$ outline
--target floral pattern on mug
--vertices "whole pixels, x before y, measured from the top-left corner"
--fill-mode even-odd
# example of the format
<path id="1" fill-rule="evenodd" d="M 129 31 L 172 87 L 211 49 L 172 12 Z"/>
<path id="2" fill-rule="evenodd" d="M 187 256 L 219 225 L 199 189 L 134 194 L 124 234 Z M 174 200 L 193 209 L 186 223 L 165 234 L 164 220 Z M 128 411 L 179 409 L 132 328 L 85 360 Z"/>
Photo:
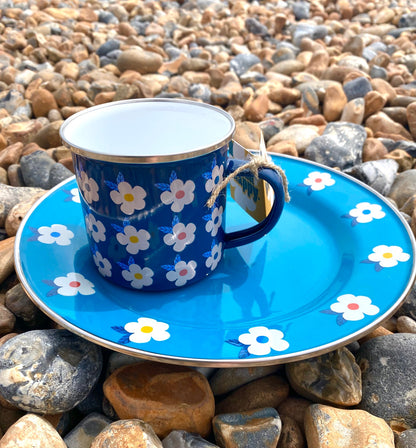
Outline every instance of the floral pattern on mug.
<path id="1" fill-rule="evenodd" d="M 129 219 L 124 219 L 123 223 L 123 227 L 113 224 L 112 223 L 112 227 L 117 231 L 116 238 L 118 242 L 122 245 L 126 246 L 126 251 L 129 253 L 134 255 L 141 251 L 147 250 L 150 246 L 149 239 L 150 241 L 150 233 L 143 229 L 137 230 L 134 226 L 130 225 Z"/>
<path id="2" fill-rule="evenodd" d="M 53 281 L 49 280 L 43 280 L 44 283 L 54 288 L 45 295 L 48 297 L 58 294 L 64 296 L 74 296 L 78 294 L 85 295 L 90 295 L 95 294 L 94 284 L 85 278 L 82 274 L 74 272 L 70 272 L 65 276 L 61 276 L 54 279 Z"/>
<path id="3" fill-rule="evenodd" d="M 122 275 L 125 280 L 130 283 L 131 286 L 136 289 L 141 289 L 145 286 L 150 286 L 153 282 L 153 278 L 152 278 L 154 274 L 153 270 L 147 267 L 142 268 L 138 265 L 134 261 L 133 257 L 130 257 L 127 265 L 120 262 L 116 263 L 122 268 Z"/>
<path id="4" fill-rule="evenodd" d="M 110 262 L 107 258 L 104 258 L 101 253 L 97 250 L 93 253 L 93 260 L 98 269 L 98 270 L 102 276 L 107 277 L 111 277 L 112 275 L 112 266 Z"/>
<path id="5" fill-rule="evenodd" d="M 222 257 L 222 242 L 217 243 L 216 245 L 215 239 L 212 243 L 211 250 L 207 252 L 206 252 L 202 255 L 207 259 L 205 263 L 206 267 L 210 268 L 212 272 L 214 270 L 215 270 Z"/>
<path id="6" fill-rule="evenodd" d="M 336 302 L 330 305 L 330 309 L 320 311 L 323 313 L 331 315 L 336 315 L 337 317 L 336 321 L 338 325 L 342 325 L 349 321 L 356 321 L 364 319 L 365 315 L 373 316 L 379 313 L 379 308 L 373 304 L 370 298 L 365 296 L 355 296 L 351 294 L 345 294 L 338 297 Z"/>
<path id="7" fill-rule="evenodd" d="M 35 235 L 28 240 L 32 241 L 36 240 L 44 244 L 56 244 L 59 246 L 66 246 L 71 244 L 71 240 L 75 234 L 64 225 L 60 224 L 52 224 L 50 227 L 46 226 L 42 226 L 36 229 L 37 228 L 30 227 L 30 229 L 33 233 Z"/>
<path id="8" fill-rule="evenodd" d="M 331 186 L 335 185 L 335 181 L 329 173 L 324 173 L 315 171 L 310 173 L 309 173 L 307 178 L 302 181 L 304 182 L 298 185 L 300 186 L 307 187 L 307 194 L 310 195 L 314 191 L 319 191 Z"/>
<path id="9" fill-rule="evenodd" d="M 159 230 L 165 233 L 163 240 L 166 245 L 171 246 L 173 245 L 173 250 L 176 252 L 182 252 L 186 246 L 192 244 L 195 239 L 195 232 L 196 228 L 195 224 L 191 223 L 186 225 L 179 222 L 179 218 L 175 215 L 172 222 L 172 227 L 165 226 L 159 227 Z"/>
<path id="10" fill-rule="evenodd" d="M 63 189 L 63 192 L 67 194 L 67 196 L 64 201 L 67 202 L 72 201 L 76 203 L 80 203 L 80 198 L 79 189 L 76 187 L 69 190 Z"/>
<path id="11" fill-rule="evenodd" d="M 218 166 L 216 163 L 216 158 L 214 158 L 212 164 L 212 170 L 209 172 L 203 173 L 203 177 L 207 180 L 205 184 L 205 190 L 209 193 L 211 193 L 216 187 L 219 184 L 223 181 L 224 166 L 222 165 Z"/>
<path id="12" fill-rule="evenodd" d="M 85 171 L 81 171 L 79 178 L 79 185 L 84 197 L 85 201 L 90 204 L 99 200 L 99 193 L 98 195 L 99 188 L 97 182 L 93 178 L 89 178 Z"/>
<path id="13" fill-rule="evenodd" d="M 105 236 L 106 230 L 104 224 L 100 221 L 96 219 L 92 213 L 90 213 L 85 217 L 85 221 L 87 229 L 87 230 L 95 242 L 97 243 L 101 241 L 105 241 L 106 239 L 106 234 Z"/>
<path id="14" fill-rule="evenodd" d="M 117 183 L 115 184 L 109 181 L 105 181 L 105 184 L 111 189 L 110 196 L 111 199 L 115 204 L 120 205 L 120 210 L 127 215 L 132 215 L 135 211 L 144 209 L 146 205 L 144 199 L 148 193 L 140 186 L 136 186 L 132 187 L 129 183 L 125 181 L 122 173 L 119 173 L 117 177 Z"/>
<path id="15" fill-rule="evenodd" d="M 163 322 L 158 321 L 152 318 L 145 317 L 141 317 L 135 322 L 130 322 L 123 326 L 125 327 L 117 326 L 110 327 L 119 333 L 123 334 L 123 337 L 117 342 L 124 344 L 131 342 L 140 344 L 150 342 L 152 339 L 159 342 L 164 341 L 170 338 L 170 334 L 168 331 L 169 325 Z"/>
<path id="16" fill-rule="evenodd" d="M 207 222 L 205 228 L 206 231 L 211 234 L 212 237 L 215 237 L 217 235 L 218 231 L 222 224 L 223 206 L 218 207 L 214 206 L 212 210 L 211 214 L 204 215 L 203 218 Z"/>
<path id="17" fill-rule="evenodd" d="M 182 180 L 178 179 L 175 171 L 172 171 L 169 180 L 169 184 L 161 183 L 157 183 L 156 186 L 159 189 L 163 191 L 160 196 L 162 203 L 166 205 L 171 205 L 171 210 L 176 213 L 182 211 L 185 205 L 188 205 L 192 203 L 194 199 L 194 194 L 195 186 L 194 181 L 188 180 L 184 183 Z"/>
<path id="18" fill-rule="evenodd" d="M 385 213 L 382 208 L 379 204 L 371 204 L 368 202 L 361 202 L 356 205 L 355 208 L 350 210 L 348 214 L 342 215 L 343 218 L 351 219 L 351 225 L 356 226 L 357 224 L 370 223 L 374 219 L 378 220 L 385 217 Z"/>
<path id="19" fill-rule="evenodd" d="M 249 329 L 248 333 L 244 333 L 239 336 L 238 339 L 229 339 L 225 341 L 230 344 L 241 348 L 239 355 L 239 358 L 245 358 L 251 355 L 262 356 L 270 354 L 271 350 L 282 352 L 289 348 L 289 343 L 284 339 L 284 334 L 282 331 L 275 329 L 270 329 L 264 326 L 257 326 Z"/>
<path id="20" fill-rule="evenodd" d="M 174 261 L 174 265 L 162 265 L 162 268 L 168 271 L 166 275 L 167 280 L 175 283 L 175 286 L 179 287 L 185 285 L 187 282 L 195 277 L 197 263 L 193 260 L 188 262 L 182 261 L 179 255 L 177 255 Z"/>
<path id="21" fill-rule="evenodd" d="M 373 248 L 373 253 L 369 254 L 368 259 L 362 261 L 362 263 L 373 264 L 375 265 L 375 270 L 378 272 L 385 268 L 390 268 L 398 265 L 399 262 L 407 262 L 410 258 L 410 254 L 403 252 L 402 248 L 398 246 L 392 246 L 380 245 Z"/>

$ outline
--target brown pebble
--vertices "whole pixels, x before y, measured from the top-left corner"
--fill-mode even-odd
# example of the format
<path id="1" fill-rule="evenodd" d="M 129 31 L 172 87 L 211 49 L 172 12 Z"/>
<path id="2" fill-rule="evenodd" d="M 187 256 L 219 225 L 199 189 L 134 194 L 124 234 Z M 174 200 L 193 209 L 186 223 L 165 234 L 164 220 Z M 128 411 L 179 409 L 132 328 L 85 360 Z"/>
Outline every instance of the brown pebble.
<path id="1" fill-rule="evenodd" d="M 164 364 L 153 362 L 125 365 L 111 374 L 105 382 L 103 387 L 105 395 L 121 419 L 139 418 L 150 424 L 158 436 L 165 437 L 174 429 L 181 429 L 207 436 L 211 429 L 211 421 L 214 415 L 215 407 L 214 398 L 207 379 L 197 371 L 181 366 Z"/>
<path id="2" fill-rule="evenodd" d="M 15 408 L 16 409 L 11 409 L 0 405 L 0 429 L 5 433 L 9 428 L 11 426 L 18 420 L 25 415 L 26 412 Z M 16 335 L 16 333 L 12 334 Z M 2 338 L 1 337 L 0 342 Z"/>
<path id="3" fill-rule="evenodd" d="M 15 237 L 11 237 L 4 240 L 0 241 L 0 284 L 5 281 L 8 276 L 14 271 L 14 247 Z"/>
<path id="4" fill-rule="evenodd" d="M 0 336 L 2 336 L 12 332 L 13 331 L 16 320 L 16 318 L 12 312 L 7 309 L 4 305 L 0 305 Z"/>
<path id="5" fill-rule="evenodd" d="M 374 133 L 381 132 L 387 134 L 396 134 L 400 135 L 406 139 L 411 140 L 412 138 L 411 134 L 400 124 L 395 122 L 383 112 L 379 112 L 369 117 L 366 121 L 366 126 L 373 130 Z"/>
<path id="6" fill-rule="evenodd" d="M 7 140 L 10 145 L 17 142 L 21 142 L 25 144 L 33 140 L 41 129 L 42 125 L 39 121 L 35 120 L 29 120 L 31 121 L 26 121 L 14 123 L 11 124 L 4 129 L 3 128 L 3 133 Z"/>
<path id="7" fill-rule="evenodd" d="M 55 121 L 51 123 L 44 127 L 39 131 L 33 141 L 42 148 L 48 149 L 49 148 L 60 146 L 62 141 L 59 134 L 59 130 L 63 122 L 62 120 L 58 120 L 60 121 Z"/>
<path id="8" fill-rule="evenodd" d="M 364 98 L 365 104 L 365 108 L 364 117 L 366 118 L 375 113 L 380 111 L 383 108 L 387 101 L 387 96 L 383 95 L 376 91 L 371 91 L 366 94 Z"/>
<path id="9" fill-rule="evenodd" d="M 324 72 L 328 67 L 330 59 L 328 52 L 325 50 L 319 50 L 314 52 L 310 61 L 307 67 L 306 67 L 305 71 L 314 75 L 320 78 Z"/>
<path id="10" fill-rule="evenodd" d="M 414 103 L 409 104 L 406 109 L 407 119 L 409 127 L 409 129 L 414 140 L 415 139 L 416 141 L 416 102 L 412 102 Z"/>
<path id="11" fill-rule="evenodd" d="M 401 333 L 411 333 L 416 334 L 416 321 L 413 319 L 407 316 L 399 316 L 397 319 L 397 331 Z"/>
<path id="12" fill-rule="evenodd" d="M 247 107 L 244 107 L 245 113 L 245 117 L 248 121 L 259 122 L 263 120 L 268 110 L 269 105 L 269 101 L 268 96 L 263 94 L 254 99 Z"/>
<path id="13" fill-rule="evenodd" d="M 413 196 L 409 197 L 400 209 L 403 213 L 405 213 L 411 217 L 416 207 L 416 195 L 411 195 Z"/>
<path id="14" fill-rule="evenodd" d="M 303 430 L 304 424 L 304 418 L 307 408 L 313 403 L 305 398 L 290 396 L 289 395 L 277 408 L 279 415 L 286 415 L 295 420 Z"/>
<path id="15" fill-rule="evenodd" d="M 315 114 L 317 115 L 312 115 L 305 117 L 297 117 L 290 121 L 290 125 L 301 124 L 307 125 L 322 126 L 326 126 L 327 122 L 323 116 L 319 114 Z"/>
<path id="16" fill-rule="evenodd" d="M 325 118 L 328 122 L 335 121 L 339 119 L 345 106 L 347 103 L 347 98 L 344 92 L 343 88 L 341 84 L 333 84 L 326 89 L 323 104 L 323 114 Z"/>
<path id="17" fill-rule="evenodd" d="M 292 418 L 288 416 L 283 414 L 279 414 L 282 422 L 282 429 L 277 446 L 277 448 L 304 448 L 306 445 L 304 436 L 302 431 L 298 423 Z"/>
<path id="18" fill-rule="evenodd" d="M 64 119 L 68 118 L 76 113 L 80 112 L 86 109 L 86 107 L 80 106 L 66 106 L 61 109 L 61 112 Z"/>
<path id="19" fill-rule="evenodd" d="M 294 157 L 298 157 L 298 152 L 296 148 L 296 144 L 294 141 L 286 140 L 287 141 L 282 141 L 267 147 L 267 151 L 274 153 L 283 154 L 289 155 Z"/>
<path id="20" fill-rule="evenodd" d="M 401 172 L 407 170 L 412 169 L 413 163 L 413 159 L 406 151 L 399 149 L 395 149 L 386 155 L 385 158 L 393 159 L 394 160 L 398 163 L 399 167 L 399 172 Z"/>
<path id="21" fill-rule="evenodd" d="M 282 401 L 286 399 L 289 393 L 289 386 L 286 380 L 282 377 L 275 375 L 272 375 L 256 380 L 237 389 L 216 405 L 215 414 L 241 412 L 266 407 L 272 407 L 277 408 Z"/>
<path id="22" fill-rule="evenodd" d="M 57 109 L 58 106 L 54 97 L 52 93 L 47 90 L 43 88 L 39 88 L 33 92 L 31 96 L 31 100 L 33 113 L 35 117 L 44 117 L 48 116 L 49 111 L 53 109 Z"/>
<path id="23" fill-rule="evenodd" d="M 292 88 L 282 87 L 277 89 L 273 89 L 268 95 L 269 99 L 279 104 L 284 106 L 295 103 L 299 100 L 301 95 L 299 90 Z"/>
<path id="24" fill-rule="evenodd" d="M 363 149 L 362 156 L 363 162 L 373 161 L 383 159 L 388 153 L 388 151 L 381 141 L 375 138 L 367 138 L 364 144 Z"/>
<path id="25" fill-rule="evenodd" d="M 236 124 L 236 130 L 234 136 L 234 140 L 242 146 L 247 149 L 259 149 L 261 140 L 261 131 L 260 127 L 257 123 L 247 122 L 241 122 Z"/>
<path id="26" fill-rule="evenodd" d="M 374 338 L 387 335 L 392 334 L 392 332 L 388 330 L 384 327 L 382 326 L 380 326 L 375 329 L 360 339 L 359 339 L 358 343 L 362 344 L 367 341 Z"/>
<path id="27" fill-rule="evenodd" d="M 345 106 L 341 116 L 340 121 L 343 121 L 357 124 L 361 124 L 363 120 L 364 116 L 364 98 L 357 98 L 348 102 Z"/>
<path id="28" fill-rule="evenodd" d="M 394 88 L 386 81 L 380 78 L 375 78 L 370 81 L 372 86 L 373 90 L 383 95 L 386 95 L 387 99 L 387 103 L 391 104 L 394 99 L 396 98 L 397 94 Z"/>
<path id="29" fill-rule="evenodd" d="M 0 167 L 7 169 L 10 165 L 18 163 L 20 159 L 22 152 L 23 147 L 23 143 L 17 142 L 13 144 L 0 151 Z"/>

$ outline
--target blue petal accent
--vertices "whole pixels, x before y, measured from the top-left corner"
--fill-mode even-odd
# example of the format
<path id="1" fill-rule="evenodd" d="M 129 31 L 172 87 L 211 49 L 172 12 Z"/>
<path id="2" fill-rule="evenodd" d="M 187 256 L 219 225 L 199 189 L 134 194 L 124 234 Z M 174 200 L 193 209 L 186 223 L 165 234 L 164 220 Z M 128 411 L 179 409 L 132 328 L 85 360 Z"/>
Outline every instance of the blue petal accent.
<path id="1" fill-rule="evenodd" d="M 214 158 L 211 165 L 211 171 L 213 170 L 216 165 L 217 161 L 216 162 L 216 157 L 214 157 Z"/>
<path id="2" fill-rule="evenodd" d="M 207 180 L 212 179 L 212 172 L 206 172 L 202 174 L 203 178 Z"/>
<path id="3" fill-rule="evenodd" d="M 349 214 L 348 213 L 340 216 L 343 218 L 345 218 L 349 219 L 354 218 Z"/>
<path id="4" fill-rule="evenodd" d="M 250 355 L 247 349 L 248 347 L 249 346 L 244 346 L 240 351 L 238 357 L 240 359 L 246 358 L 250 356 Z"/>
<path id="5" fill-rule="evenodd" d="M 111 225 L 117 232 L 124 233 L 124 228 L 115 224 L 111 224 Z"/>
<path id="6" fill-rule="evenodd" d="M 173 231 L 172 227 L 162 226 L 163 227 L 158 227 L 159 230 L 166 234 L 172 233 Z"/>
<path id="7" fill-rule="evenodd" d="M 235 346 L 242 347 L 246 346 L 237 340 L 239 339 L 229 339 L 225 341 L 225 342 Z"/>
<path id="8" fill-rule="evenodd" d="M 32 235 L 29 239 L 28 237 L 28 241 L 36 241 L 40 235 L 40 234 L 37 228 L 29 226 L 29 228 L 33 233 L 33 237 Z"/>
<path id="9" fill-rule="evenodd" d="M 135 261 L 133 257 L 131 255 L 128 260 L 128 265 L 131 266 L 133 264 L 135 264 Z"/>
<path id="10" fill-rule="evenodd" d="M 123 270 L 127 270 L 127 271 L 129 270 L 129 266 L 121 262 L 117 262 L 117 266 L 118 264 Z"/>
<path id="11" fill-rule="evenodd" d="M 49 291 L 46 295 L 46 297 L 50 297 L 58 294 L 57 290 L 58 292 L 59 287 L 56 286 L 56 287 Z"/>
<path id="12" fill-rule="evenodd" d="M 212 253 L 210 252 L 212 251 L 208 251 L 208 252 L 203 253 L 203 257 L 208 258 L 210 257 Z"/>
<path id="13" fill-rule="evenodd" d="M 172 227 L 179 223 L 179 219 L 177 215 L 174 215 L 172 222 Z"/>
<path id="14" fill-rule="evenodd" d="M 124 328 L 125 327 L 119 326 L 112 326 L 111 328 L 119 333 L 124 334 L 122 335 L 127 334 L 131 334 L 127 332 Z"/>
<path id="15" fill-rule="evenodd" d="M 118 185 L 112 182 L 108 181 L 104 181 L 104 182 L 111 190 L 118 191 Z"/>
<path id="16" fill-rule="evenodd" d="M 309 186 L 307 189 L 307 193 L 309 197 L 312 193 L 312 191 L 313 191 L 311 187 Z"/>
<path id="17" fill-rule="evenodd" d="M 49 286 L 54 287 L 58 286 L 51 280 L 42 280 L 42 282 Z"/>
<path id="18" fill-rule="evenodd" d="M 368 259 L 364 259 L 366 260 L 363 260 L 359 263 L 372 264 L 377 263 L 375 262 L 374 262 Z"/>
<path id="19" fill-rule="evenodd" d="M 354 227 L 358 224 L 357 219 L 355 218 L 353 218 L 351 222 L 351 226 Z"/>
<path id="20" fill-rule="evenodd" d="M 129 340 L 130 335 L 128 334 L 125 335 L 119 339 L 118 343 L 120 344 L 124 344 L 124 345 L 130 342 L 130 338 Z"/>
<path id="21" fill-rule="evenodd" d="M 120 171 L 117 177 L 117 184 L 122 183 L 120 182 L 124 182 L 124 177 L 122 173 Z"/>
<path id="22" fill-rule="evenodd" d="M 181 258 L 179 254 L 177 255 L 176 256 L 174 260 L 175 265 L 182 260 L 181 259 Z"/>
<path id="23" fill-rule="evenodd" d="M 326 309 L 328 310 L 321 310 L 320 312 L 325 314 L 332 315 L 337 315 L 340 313 L 335 312 L 330 309 Z"/>
<path id="24" fill-rule="evenodd" d="M 123 223 L 123 227 L 125 227 L 131 224 L 130 223 L 130 222 L 128 218 L 126 218 L 128 217 L 124 218 Z"/>
<path id="25" fill-rule="evenodd" d="M 177 175 L 175 171 L 172 171 L 169 179 L 169 183 L 171 183 L 175 180 L 177 179 Z"/>
<path id="26" fill-rule="evenodd" d="M 379 271 L 383 270 L 383 267 L 378 263 L 376 263 L 375 267 L 375 271 L 377 272 L 381 272 Z"/>
<path id="27" fill-rule="evenodd" d="M 166 270 L 169 271 L 173 271 L 175 270 L 175 266 L 171 265 L 162 265 L 161 267 Z"/>
<path id="28" fill-rule="evenodd" d="M 170 191 L 170 185 L 165 183 L 156 183 L 155 186 L 159 189 L 163 191 Z"/>
<path id="29" fill-rule="evenodd" d="M 304 187 L 308 186 L 307 185 L 303 183 L 299 183 L 298 185 L 297 183 L 297 186 Z"/>
<path id="30" fill-rule="evenodd" d="M 212 214 L 206 214 L 208 215 L 204 215 L 203 218 L 202 216 L 203 220 L 207 221 L 207 222 L 211 220 L 212 216 Z"/>
<path id="31" fill-rule="evenodd" d="M 343 325 L 347 322 L 342 316 L 342 314 L 339 314 L 336 320 L 336 322 L 339 326 Z"/>

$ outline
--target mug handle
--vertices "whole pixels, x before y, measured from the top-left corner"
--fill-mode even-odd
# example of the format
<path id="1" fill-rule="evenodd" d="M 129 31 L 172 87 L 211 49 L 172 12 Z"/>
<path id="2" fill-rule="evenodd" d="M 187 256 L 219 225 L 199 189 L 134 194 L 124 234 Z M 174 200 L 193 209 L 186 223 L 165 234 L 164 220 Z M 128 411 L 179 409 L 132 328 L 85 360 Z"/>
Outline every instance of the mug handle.
<path id="1" fill-rule="evenodd" d="M 274 193 L 274 200 L 272 208 L 266 218 L 259 223 L 247 229 L 240 230 L 229 233 L 226 232 L 224 236 L 224 241 L 225 249 L 236 247 L 250 243 L 262 237 L 270 231 L 271 231 L 278 221 L 282 213 L 285 200 L 284 188 L 282 178 L 278 172 L 270 168 L 265 168 L 261 167 L 258 171 L 258 177 L 268 182 L 273 189 Z M 228 162 L 226 171 L 227 175 L 234 171 L 241 166 L 248 162 L 231 158 Z"/>

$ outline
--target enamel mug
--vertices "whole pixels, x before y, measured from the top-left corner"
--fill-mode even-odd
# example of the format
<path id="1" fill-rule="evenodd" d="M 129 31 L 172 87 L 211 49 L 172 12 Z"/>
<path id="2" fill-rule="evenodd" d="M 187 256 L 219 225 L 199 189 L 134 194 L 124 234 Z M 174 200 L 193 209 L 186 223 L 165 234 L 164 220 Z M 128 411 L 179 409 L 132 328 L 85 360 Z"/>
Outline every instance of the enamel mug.
<path id="1" fill-rule="evenodd" d="M 188 100 L 166 99 L 138 99 L 109 103 L 89 108 L 68 118 L 61 127 L 61 137 L 65 145 L 71 148 L 92 259 L 101 275 L 116 284 L 142 291 L 151 291 L 175 289 L 205 278 L 217 268 L 225 249 L 249 243 L 269 232 L 279 219 L 284 205 L 284 195 L 281 175 L 269 168 L 259 168 L 259 176 L 270 184 L 274 192 L 274 203 L 266 219 L 250 228 L 230 233 L 225 232 L 226 193 L 224 189 L 210 208 L 206 205 L 214 189 L 229 174 L 246 162 L 230 158 L 228 151 L 236 125 L 229 114 L 213 106 Z M 254 176 L 247 169 L 241 175 Z"/>

